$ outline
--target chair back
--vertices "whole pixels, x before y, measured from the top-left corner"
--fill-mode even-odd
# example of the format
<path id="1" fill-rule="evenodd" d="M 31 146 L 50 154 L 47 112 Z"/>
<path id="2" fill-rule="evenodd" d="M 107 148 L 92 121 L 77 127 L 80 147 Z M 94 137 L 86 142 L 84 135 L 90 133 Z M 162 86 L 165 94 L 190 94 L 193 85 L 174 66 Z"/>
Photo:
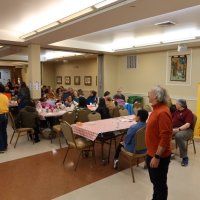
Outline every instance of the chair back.
<path id="1" fill-rule="evenodd" d="M 142 151 L 146 151 L 145 136 L 145 132 L 146 128 L 144 127 L 140 129 L 136 132 L 135 139 L 135 153 L 142 152 Z"/>
<path id="2" fill-rule="evenodd" d="M 195 115 L 193 112 L 193 125 L 192 123 L 193 134 L 194 136 L 194 130 L 196 125 L 197 119 L 196 113 Z M 192 137 L 193 139 L 193 136 Z"/>
<path id="3" fill-rule="evenodd" d="M 152 112 L 152 109 L 150 105 L 146 105 L 142 108 L 145 110 L 149 112 Z"/>
<path id="4" fill-rule="evenodd" d="M 101 116 L 100 113 L 96 112 L 92 112 L 88 114 L 88 120 L 91 121 L 101 120 Z"/>
<path id="5" fill-rule="evenodd" d="M 61 129 L 66 140 L 68 145 L 75 146 L 76 146 L 75 140 L 74 136 L 73 131 L 70 124 L 65 121 L 61 122 Z"/>
<path id="6" fill-rule="evenodd" d="M 120 117 L 119 108 L 117 105 L 113 110 L 113 115 L 111 115 L 115 118 L 116 117 Z"/>
<path id="7" fill-rule="evenodd" d="M 118 110 L 120 111 L 119 112 L 120 116 L 128 116 L 128 110 L 123 108 L 122 108 Z"/>
<path id="8" fill-rule="evenodd" d="M 76 112 L 74 111 L 69 111 L 71 112 L 66 112 L 62 117 L 62 121 L 65 121 L 70 124 L 70 125 L 75 123 L 76 119 Z"/>
<path id="9" fill-rule="evenodd" d="M 88 114 L 92 112 L 88 109 L 82 109 L 84 110 L 79 110 L 78 113 L 77 121 L 80 122 L 88 122 Z"/>
<path id="10" fill-rule="evenodd" d="M 16 127 L 14 118 L 11 112 L 8 112 L 8 115 L 10 119 L 12 128 L 14 129 L 12 130 L 16 130 Z"/>

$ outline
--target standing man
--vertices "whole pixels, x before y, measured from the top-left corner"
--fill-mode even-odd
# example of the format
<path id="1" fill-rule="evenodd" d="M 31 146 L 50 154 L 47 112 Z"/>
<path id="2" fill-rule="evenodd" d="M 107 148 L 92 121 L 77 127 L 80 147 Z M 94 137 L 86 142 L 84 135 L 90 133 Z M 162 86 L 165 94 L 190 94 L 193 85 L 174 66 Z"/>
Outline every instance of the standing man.
<path id="1" fill-rule="evenodd" d="M 167 105 L 169 97 L 165 89 L 159 86 L 155 86 L 157 87 L 152 88 L 148 93 L 149 102 L 152 104 L 153 110 L 148 120 L 146 130 L 146 135 L 147 154 L 146 161 L 149 173 L 150 179 L 153 185 L 153 196 L 152 200 L 167 200 L 168 193 L 167 178 L 168 169 L 170 161 L 171 150 L 170 146 L 172 135 L 172 119 L 170 111 Z"/>
<path id="2" fill-rule="evenodd" d="M 5 153 L 3 152 L 7 150 L 7 122 L 8 124 L 7 114 L 9 110 L 8 107 L 8 100 L 7 96 L 3 94 L 5 92 L 5 88 L 3 84 L 0 83 L 0 153 Z"/>
<path id="3" fill-rule="evenodd" d="M 187 104 L 185 99 L 178 99 L 176 102 L 176 110 L 173 115 L 173 132 L 176 143 L 178 145 L 180 152 L 180 156 L 182 159 L 181 165 L 183 166 L 187 166 L 188 164 L 188 157 L 187 152 L 186 141 L 192 137 L 193 133 L 193 124 L 194 118 L 193 120 L 193 115 L 192 111 L 187 108 Z"/>

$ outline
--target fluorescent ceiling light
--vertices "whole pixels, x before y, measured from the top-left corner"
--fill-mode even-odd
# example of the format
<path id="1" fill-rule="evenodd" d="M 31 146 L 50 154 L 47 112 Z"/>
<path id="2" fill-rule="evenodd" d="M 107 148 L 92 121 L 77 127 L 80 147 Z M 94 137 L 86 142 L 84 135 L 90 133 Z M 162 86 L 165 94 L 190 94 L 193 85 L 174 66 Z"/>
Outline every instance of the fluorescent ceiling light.
<path id="1" fill-rule="evenodd" d="M 54 22 L 52 23 L 51 23 L 36 30 L 37 32 L 41 32 L 45 30 L 49 29 L 58 25 L 59 24 L 61 23 L 57 22 Z"/>
<path id="2" fill-rule="evenodd" d="M 144 43 L 142 44 L 143 43 L 139 44 L 135 44 L 135 47 L 140 47 L 149 46 L 153 45 L 160 44 L 160 41 L 157 41 L 153 42 L 148 42 L 150 43 L 146 42 L 148 43 Z"/>
<path id="3" fill-rule="evenodd" d="M 115 2 L 120 1 L 118 0 L 105 0 L 93 6 L 96 8 L 97 9 L 98 9 L 106 6 Z"/>
<path id="4" fill-rule="evenodd" d="M 61 51 L 48 51 L 48 52 L 41 56 L 41 60 L 43 61 L 59 58 L 64 58 L 73 56 L 82 55 L 82 53 L 69 52 Z"/>
<path id="5" fill-rule="evenodd" d="M 19 38 L 24 39 L 36 34 L 36 32 L 34 31 L 32 32 L 31 32 L 21 36 L 21 37 Z"/>
<path id="6" fill-rule="evenodd" d="M 191 37 L 179 38 L 172 38 L 164 39 L 160 42 L 165 43 L 169 43 L 181 41 L 192 40 L 197 38 L 194 36 L 189 36 Z"/>
<path id="7" fill-rule="evenodd" d="M 73 14 L 66 17 L 58 21 L 62 23 L 63 23 L 71 20 L 79 17 L 89 13 L 95 10 L 91 7 L 89 7 L 85 9 Z"/>

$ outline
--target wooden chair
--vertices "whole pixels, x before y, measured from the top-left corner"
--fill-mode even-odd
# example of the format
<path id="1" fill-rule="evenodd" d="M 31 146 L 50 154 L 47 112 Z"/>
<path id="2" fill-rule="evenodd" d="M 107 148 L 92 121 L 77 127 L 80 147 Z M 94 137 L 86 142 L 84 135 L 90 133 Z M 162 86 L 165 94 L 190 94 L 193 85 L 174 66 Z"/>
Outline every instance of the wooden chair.
<path id="1" fill-rule="evenodd" d="M 119 111 L 120 116 L 128 116 L 128 110 L 124 108 L 120 108 Z"/>
<path id="2" fill-rule="evenodd" d="M 76 112 L 74 111 L 69 111 L 71 112 L 67 112 L 62 116 L 62 120 L 60 121 L 65 121 L 69 123 L 70 125 L 75 123 L 76 119 Z M 61 126 L 59 123 L 58 125 L 54 125 L 53 127 L 53 131 L 57 134 L 55 135 L 58 135 L 59 142 L 60 148 L 62 148 L 61 144 L 61 140 L 60 140 L 62 132 L 61 127 Z M 51 138 L 51 144 L 52 142 L 52 136 Z"/>
<path id="3" fill-rule="evenodd" d="M 81 109 L 83 110 L 79 110 L 77 114 L 77 122 L 88 122 L 88 114 L 92 112 L 88 109 Z"/>
<path id="4" fill-rule="evenodd" d="M 96 112 L 92 112 L 88 114 L 88 120 L 91 121 L 101 120 L 101 116 L 100 113 Z"/>
<path id="5" fill-rule="evenodd" d="M 145 128 L 142 128 L 138 130 L 135 135 L 135 149 L 134 153 L 129 152 L 127 151 L 123 148 L 120 150 L 122 150 L 120 156 L 123 156 L 129 160 L 130 167 L 132 176 L 133 183 L 134 181 L 135 183 L 135 179 L 133 169 L 133 161 L 137 160 L 137 167 L 139 164 L 139 158 L 145 158 L 146 154 L 146 150 L 145 137 Z"/>
<path id="6" fill-rule="evenodd" d="M 113 109 L 113 114 L 111 115 L 115 118 L 116 117 L 120 117 L 119 109 L 121 109 L 117 106 Z"/>
<path id="7" fill-rule="evenodd" d="M 94 146 L 95 143 L 93 141 L 89 140 L 86 139 L 81 137 L 79 138 L 75 138 L 73 132 L 72 128 L 71 128 L 70 124 L 65 121 L 66 122 L 61 122 L 61 128 L 67 144 L 67 149 L 63 162 L 64 165 L 68 152 L 72 149 L 76 149 L 79 153 L 77 161 L 75 165 L 74 171 L 75 170 L 76 172 L 76 168 L 77 169 L 81 154 L 82 154 L 86 151 L 92 151 L 92 154 L 94 158 L 96 164 L 96 160 Z"/>
<path id="8" fill-rule="evenodd" d="M 186 142 L 186 146 L 188 150 L 188 145 L 191 144 L 193 144 L 194 153 L 196 154 L 196 149 L 194 139 L 194 131 L 193 134 L 190 139 L 189 138 Z M 194 130 L 197 120 L 197 116 L 193 113 L 193 130 Z"/>
<path id="9" fill-rule="evenodd" d="M 152 112 L 152 107 L 150 105 L 146 105 L 142 108 L 145 110 L 149 112 Z"/>
<path id="10" fill-rule="evenodd" d="M 17 134 L 17 138 L 15 142 L 14 147 L 15 148 L 19 138 L 21 136 L 27 135 L 28 140 L 29 140 L 29 136 L 32 140 L 34 145 L 34 140 L 35 142 L 34 138 L 35 134 L 34 136 L 34 129 L 32 128 L 16 128 L 16 127 L 15 123 L 14 118 L 11 112 L 8 113 L 10 119 L 11 125 L 13 129 L 13 133 L 10 140 L 10 145 L 12 141 L 15 134 Z"/>

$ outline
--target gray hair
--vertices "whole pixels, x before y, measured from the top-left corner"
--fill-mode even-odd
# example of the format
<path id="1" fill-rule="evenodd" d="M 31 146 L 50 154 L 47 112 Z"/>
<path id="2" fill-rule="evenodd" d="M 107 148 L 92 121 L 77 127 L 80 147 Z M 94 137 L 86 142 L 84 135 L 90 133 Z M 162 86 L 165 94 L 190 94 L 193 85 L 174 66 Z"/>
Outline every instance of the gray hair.
<path id="1" fill-rule="evenodd" d="M 154 93 L 157 98 L 157 101 L 160 103 L 168 104 L 169 103 L 169 99 L 170 99 L 168 94 L 165 88 L 162 87 L 158 85 L 159 86 L 156 86 L 152 88 L 152 92 Z"/>

